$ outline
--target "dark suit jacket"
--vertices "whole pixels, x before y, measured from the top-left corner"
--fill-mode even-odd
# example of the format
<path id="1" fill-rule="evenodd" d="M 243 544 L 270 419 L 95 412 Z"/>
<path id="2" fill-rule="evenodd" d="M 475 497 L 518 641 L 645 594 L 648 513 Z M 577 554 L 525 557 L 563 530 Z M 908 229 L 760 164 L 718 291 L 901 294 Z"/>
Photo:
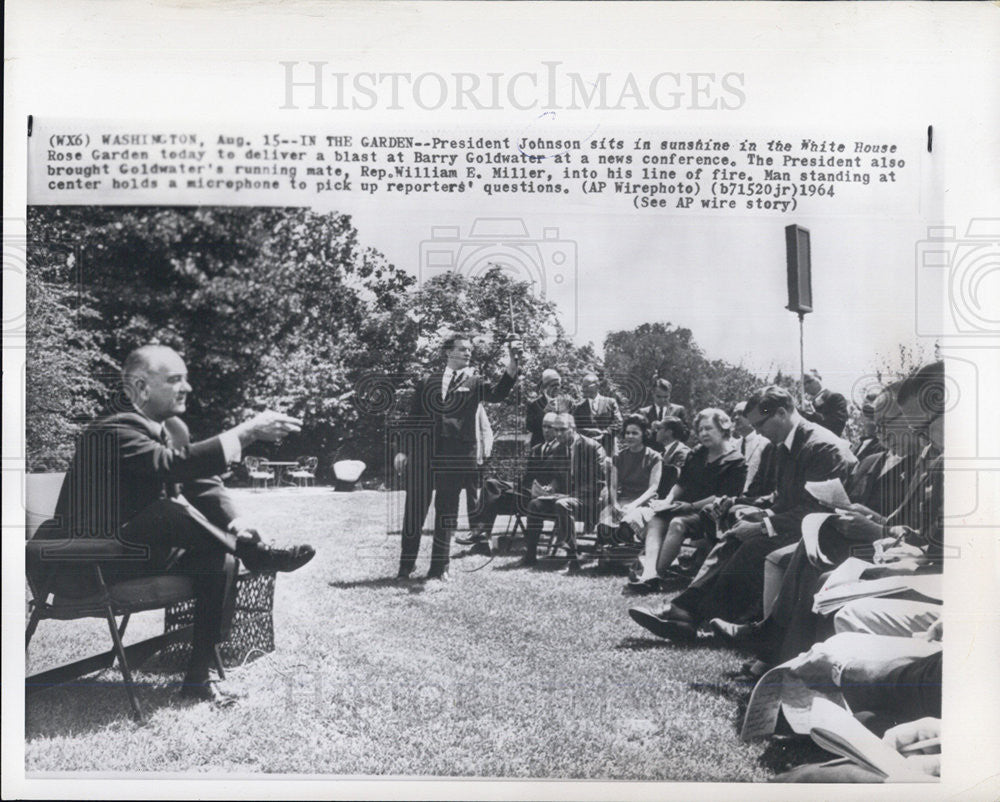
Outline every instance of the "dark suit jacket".
<path id="1" fill-rule="evenodd" d="M 192 444 L 187 427 L 179 417 L 165 421 L 169 444 L 160 443 L 158 425 L 138 413 L 129 411 L 110 414 L 89 425 L 80 435 L 72 462 L 65 477 L 56 507 L 55 518 L 43 525 L 36 536 L 45 538 L 75 536 L 111 537 L 140 511 L 157 500 L 182 495 L 213 523 L 225 530 L 237 514 L 219 476 L 227 467 L 221 442 L 217 436 Z"/>
<path id="2" fill-rule="evenodd" d="M 831 431 L 839 437 L 843 432 L 849 416 L 848 411 L 848 405 L 845 397 L 838 393 L 830 392 L 823 390 L 820 395 L 820 402 L 814 402 L 814 412 L 802 415 L 812 422 L 817 423 Z"/>
<path id="3" fill-rule="evenodd" d="M 859 462 L 852 473 L 846 489 L 852 502 L 859 503 L 884 516 L 891 514 L 903 501 L 911 477 L 914 458 L 903 458 L 883 474 L 883 469 L 889 456 L 885 451 L 870 455 Z"/>
<path id="4" fill-rule="evenodd" d="M 786 542 L 792 542 L 801 536 L 801 521 L 807 513 L 823 511 L 813 497 L 805 491 L 805 482 L 810 481 L 823 481 L 838 477 L 846 486 L 849 474 L 856 461 L 847 443 L 821 426 L 802 420 L 795 431 L 790 453 L 783 444 L 776 445 L 776 492 L 770 520 L 777 536 Z"/>
<path id="5" fill-rule="evenodd" d="M 884 452 L 885 449 L 876 436 L 861 439 L 856 448 L 851 448 L 859 462 L 870 456 Z"/>
<path id="6" fill-rule="evenodd" d="M 599 395 L 592 399 L 585 399 L 573 407 L 573 413 L 576 424 L 578 430 L 586 429 L 599 430 L 604 434 L 616 435 L 621 433 L 623 418 L 615 398 Z"/>
<path id="7" fill-rule="evenodd" d="M 687 427 L 687 414 L 686 410 L 683 406 L 672 403 L 667 408 L 666 412 L 662 413 L 661 417 L 657 417 L 655 404 L 640 408 L 636 413 L 646 417 L 649 424 L 666 417 L 672 416 L 681 419 Z M 645 443 L 647 446 L 658 450 L 654 432 L 650 429 L 646 434 Z"/>
<path id="8" fill-rule="evenodd" d="M 609 455 L 614 455 L 616 439 L 622 432 L 623 419 L 617 400 L 611 397 L 599 395 L 592 399 L 585 399 L 573 407 L 573 413 L 577 429 L 580 434 L 598 441 Z"/>
<path id="9" fill-rule="evenodd" d="M 660 484 L 657 491 L 658 498 L 664 499 L 677 480 L 687 460 L 691 453 L 691 449 L 685 444 L 676 440 L 672 445 L 669 455 L 665 448 L 662 453 L 663 461 Z"/>
<path id="10" fill-rule="evenodd" d="M 525 428 L 530 433 L 531 437 L 528 448 L 532 449 L 544 442 L 542 427 L 542 423 L 548 401 L 547 397 L 544 394 L 537 397 L 526 404 L 525 413 Z"/>
<path id="11" fill-rule="evenodd" d="M 605 453 L 600 444 L 589 438 L 577 434 L 570 447 L 560 446 L 546 458 L 542 456 L 544 444 L 540 444 L 531 450 L 523 485 L 525 490 L 530 491 L 532 481 L 536 480 L 542 484 L 551 484 L 555 493 L 578 498 L 588 510 L 596 509 L 605 475 Z"/>
<path id="12" fill-rule="evenodd" d="M 656 417 L 656 405 L 654 404 L 639 409 L 638 414 L 644 415 L 649 423 L 669 416 L 678 417 L 687 424 L 687 413 L 685 408 L 679 404 L 670 403 L 666 412 L 659 418 Z"/>
<path id="13" fill-rule="evenodd" d="M 509 393 L 516 380 L 505 371 L 497 383 L 489 386 L 474 370 L 466 368 L 466 373 L 458 384 L 445 396 L 442 391 L 443 371 L 429 374 L 417 382 L 406 427 L 430 435 L 436 453 L 443 441 L 449 441 L 467 446 L 474 452 L 477 440 L 476 415 L 480 403 L 502 401 Z"/>

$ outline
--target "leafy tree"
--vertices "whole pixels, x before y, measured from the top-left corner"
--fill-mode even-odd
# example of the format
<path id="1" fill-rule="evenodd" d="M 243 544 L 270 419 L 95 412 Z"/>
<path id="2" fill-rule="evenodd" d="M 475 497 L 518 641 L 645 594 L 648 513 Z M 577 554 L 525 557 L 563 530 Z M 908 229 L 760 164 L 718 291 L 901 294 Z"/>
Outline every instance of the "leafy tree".
<path id="1" fill-rule="evenodd" d="M 623 390 L 622 395 L 628 408 L 633 409 L 652 402 L 651 387 L 657 377 L 668 378 L 673 385 L 672 398 L 693 412 L 711 406 L 729 409 L 739 401 L 745 399 L 752 389 L 762 384 L 763 380 L 741 366 L 734 366 L 722 360 L 708 360 L 689 329 L 675 327 L 669 323 L 645 323 L 631 331 L 610 332 L 605 341 L 605 364 L 608 372 Z"/>
<path id="2" fill-rule="evenodd" d="M 236 422 L 257 408 L 276 405 L 305 418 L 304 432 L 270 455 L 318 454 L 324 469 L 338 449 L 358 437 L 358 413 L 351 391 L 364 371 L 399 371 L 413 347 L 414 327 L 395 311 L 413 280 L 390 264 L 378 253 L 360 245 L 348 215 L 315 213 L 307 209 L 225 208 L 182 208 L 40 207 L 29 210 L 29 257 L 68 243 L 82 258 L 76 269 L 97 314 L 86 322 L 116 361 L 142 342 L 158 341 L 179 349 L 191 367 L 195 390 L 189 407 L 194 432 L 203 436 Z"/>
<path id="3" fill-rule="evenodd" d="M 29 472 L 65 471 L 73 452 L 75 435 L 96 413 L 106 389 L 101 376 L 115 376 L 116 366 L 100 351 L 100 337 L 90 329 L 97 315 L 71 284 L 45 281 L 42 269 L 27 272 L 26 290 L 27 352 L 26 357 L 26 467 Z M 72 262 L 73 257 L 49 252 L 50 259 Z"/>
<path id="4" fill-rule="evenodd" d="M 536 394 L 542 370 L 555 367 L 563 376 L 567 391 L 578 394 L 578 382 L 584 373 L 602 369 L 592 345 L 576 346 L 568 339 L 559 321 L 554 304 L 539 298 L 533 293 L 530 283 L 513 280 L 499 266 L 492 266 L 473 279 L 457 272 L 443 273 L 424 283 L 406 298 L 406 315 L 417 327 L 419 333 L 409 369 L 399 377 L 396 388 L 402 391 L 396 405 L 397 410 L 405 411 L 409 399 L 405 391 L 423 373 L 442 364 L 440 345 L 447 333 L 460 332 L 471 336 L 473 344 L 473 363 L 489 378 L 497 377 L 506 361 L 506 340 L 511 331 L 511 313 L 513 309 L 514 329 L 524 344 L 524 357 L 521 367 L 522 378 L 507 404 L 489 409 L 491 419 L 497 432 L 520 432 L 524 426 L 518 408 Z"/>

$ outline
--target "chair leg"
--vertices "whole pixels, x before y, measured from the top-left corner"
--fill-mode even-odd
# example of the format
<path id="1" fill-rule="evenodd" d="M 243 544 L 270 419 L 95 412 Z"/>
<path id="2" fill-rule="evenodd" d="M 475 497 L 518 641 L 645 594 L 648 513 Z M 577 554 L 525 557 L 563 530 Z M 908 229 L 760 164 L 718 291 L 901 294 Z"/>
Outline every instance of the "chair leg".
<path id="1" fill-rule="evenodd" d="M 225 680 L 226 678 L 225 672 L 219 649 L 218 643 L 213 646 L 213 654 L 215 666 L 220 680 Z"/>
<path id="2" fill-rule="evenodd" d="M 41 609 L 37 606 L 32 609 L 26 631 L 25 649 L 26 651 L 41 618 Z"/>
<path id="3" fill-rule="evenodd" d="M 109 603 L 106 607 L 106 612 L 109 628 L 115 647 L 120 669 L 123 676 L 126 691 L 135 717 L 140 722 L 144 722 L 144 717 L 136 693 L 126 655 L 111 606 Z M 124 630 L 125 621 L 122 628 Z"/>

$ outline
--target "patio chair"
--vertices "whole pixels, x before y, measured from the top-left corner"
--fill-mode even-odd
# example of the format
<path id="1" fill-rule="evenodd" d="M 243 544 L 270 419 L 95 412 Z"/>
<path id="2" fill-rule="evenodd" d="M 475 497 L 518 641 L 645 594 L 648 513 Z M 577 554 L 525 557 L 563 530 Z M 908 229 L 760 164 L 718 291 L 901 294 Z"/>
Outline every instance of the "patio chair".
<path id="1" fill-rule="evenodd" d="M 265 490 L 269 482 L 275 482 L 275 476 L 272 470 L 269 466 L 268 460 L 263 458 L 249 456 L 244 458 L 244 465 L 252 488 L 256 488 L 258 481 L 262 483 Z"/>
<path id="2" fill-rule="evenodd" d="M 28 584 L 32 596 L 25 640 L 26 652 L 40 621 L 48 619 L 68 621 L 86 618 L 105 618 L 112 642 L 110 650 L 26 677 L 26 696 L 112 666 L 117 659 L 133 715 L 142 723 L 143 715 L 132 678 L 132 669 L 172 643 L 190 640 L 194 627 L 190 625 L 126 646 L 122 641 L 131 616 L 140 612 L 162 609 L 192 599 L 194 594 L 193 580 L 186 576 L 161 574 L 107 584 L 98 561 L 116 559 L 130 554 L 130 546 L 114 538 L 104 537 L 31 540 L 41 523 L 53 516 L 64 474 L 26 475 L 26 507 L 28 511 L 26 530 L 26 563 Z M 223 624 L 224 638 L 230 627 L 232 618 L 233 593 L 228 593 Z M 226 570 L 232 583 L 235 579 L 239 562 L 231 555 L 226 562 Z M 221 678 L 225 676 L 217 648 L 214 661 Z"/>
<path id="3" fill-rule="evenodd" d="M 318 465 L 318 458 L 314 456 L 304 456 L 298 458 L 299 466 L 295 469 L 290 471 L 288 475 L 300 486 L 310 486 L 314 483 L 316 470 Z"/>

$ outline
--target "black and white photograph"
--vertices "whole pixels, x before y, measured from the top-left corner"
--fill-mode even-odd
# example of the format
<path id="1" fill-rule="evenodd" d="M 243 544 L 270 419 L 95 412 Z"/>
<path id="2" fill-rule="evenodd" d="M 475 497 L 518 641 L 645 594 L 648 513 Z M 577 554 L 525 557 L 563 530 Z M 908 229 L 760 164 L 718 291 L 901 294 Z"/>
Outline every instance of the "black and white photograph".
<path id="1" fill-rule="evenodd" d="M 746 795 L 763 783 L 793 786 L 786 798 L 810 798 L 809 783 L 862 784 L 874 799 L 901 782 L 910 798 L 992 798 L 997 704 L 996 365 L 999 219 L 987 183 L 968 184 L 976 203 L 954 206 L 956 175 L 987 173 L 998 144 L 943 116 L 889 115 L 786 112 L 761 75 L 794 100 L 800 87 L 760 54 L 699 65 L 692 52 L 672 57 L 684 70 L 610 51 L 593 63 L 555 45 L 549 53 L 509 15 L 557 19 L 533 3 L 490 3 L 468 35 L 492 23 L 533 43 L 529 56 L 408 58 L 381 42 L 384 64 L 320 44 L 277 47 L 260 106 L 143 99 L 142 111 L 19 102 L 4 135 L 21 143 L 20 206 L 4 201 L 4 279 L 21 293 L 4 311 L 5 753 L 20 773 L 14 795 L 263 796 L 401 798 L 696 798 L 723 783 Z M 406 14 L 422 29 L 467 4 L 339 4 L 360 38 L 375 28 L 365 9 L 406 42 Z M 248 3 L 245 17 L 328 32 L 334 7 L 305 2 L 296 9 Z M 671 18 L 651 6 L 551 4 L 587 18 L 580 35 L 599 39 L 591 6 L 625 14 L 620 31 Z M 197 4 L 165 15 L 174 41 L 207 10 Z M 997 61 L 995 20 L 971 52 L 977 69 Z M 828 21 L 852 19 L 849 4 L 767 4 L 760 8 L 830 6 Z M 850 50 L 853 87 L 879 61 Z M 934 53 L 922 22 L 907 20 L 914 44 Z M 968 30 L 978 11 L 956 3 L 956 31 Z M 129 3 L 137 36 L 156 24 Z M 853 23 L 865 42 L 876 20 L 865 13 Z M 740 117 L 760 92 L 768 108 Z M 24 621 L 24 657 L 11 633 Z M 22 32 L 41 30 L 21 8 Z M 93 78 L 109 64 L 80 61 Z"/>

